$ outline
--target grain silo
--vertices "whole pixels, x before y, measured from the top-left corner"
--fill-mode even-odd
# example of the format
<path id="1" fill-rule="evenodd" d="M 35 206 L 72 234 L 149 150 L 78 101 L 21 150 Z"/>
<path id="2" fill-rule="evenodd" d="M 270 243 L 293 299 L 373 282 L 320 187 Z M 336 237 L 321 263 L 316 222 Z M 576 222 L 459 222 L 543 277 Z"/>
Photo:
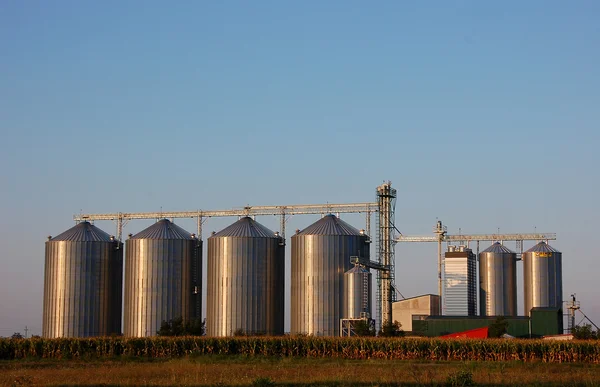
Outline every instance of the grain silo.
<path id="1" fill-rule="evenodd" d="M 280 236 L 249 217 L 244 217 L 228 227 L 208 238 L 207 303 L 206 329 L 209 336 L 230 336 L 240 331 L 246 334 L 257 334 L 280 335 L 284 334 L 284 324 L 285 242 Z"/>
<path id="2" fill-rule="evenodd" d="M 45 247 L 45 264 L 42 336 L 48 338 L 104 336 L 121 333 L 122 285 L 123 261 L 122 244 L 106 233 L 88 222 L 81 222 L 72 228 L 53 238 L 49 238 Z"/>
<path id="3" fill-rule="evenodd" d="M 522 254 L 524 287 L 524 310 L 526 315 L 529 315 L 532 308 L 537 307 L 549 307 L 562 308 L 562 253 L 542 241 L 537 244 Z"/>
<path id="4" fill-rule="evenodd" d="M 372 277 L 371 271 L 361 266 L 357 265 L 344 274 L 344 293 L 342 318 L 346 318 L 350 319 L 355 318 L 372 317 L 372 305 L 371 301 Z"/>
<path id="5" fill-rule="evenodd" d="M 201 304 L 201 241 L 191 234 L 167 219 L 163 219 L 135 235 L 131 236 L 126 242 L 125 283 L 124 318 L 124 335 L 138 337 L 155 336 L 162 322 L 181 317 L 185 321 L 200 318 Z"/>
<path id="6" fill-rule="evenodd" d="M 291 294 L 291 334 L 309 334 L 323 336 L 340 336 L 340 319 L 343 315 L 344 297 L 344 273 L 351 269 L 350 257 L 355 255 L 369 260 L 369 246 L 367 236 L 345 222 L 333 215 L 327 215 L 298 233 L 291 237 L 291 277 L 292 281 Z"/>
<path id="7" fill-rule="evenodd" d="M 479 269 L 480 315 L 485 316 L 517 316 L 517 290 L 516 267 L 516 254 L 508 248 L 497 242 L 479 254 Z"/>

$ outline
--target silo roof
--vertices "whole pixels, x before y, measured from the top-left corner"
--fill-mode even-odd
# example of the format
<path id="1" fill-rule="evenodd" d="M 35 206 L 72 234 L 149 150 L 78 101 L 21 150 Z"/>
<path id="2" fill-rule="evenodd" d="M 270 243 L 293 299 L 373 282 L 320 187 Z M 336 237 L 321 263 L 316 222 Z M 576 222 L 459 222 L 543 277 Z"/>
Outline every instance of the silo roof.
<path id="1" fill-rule="evenodd" d="M 86 221 L 84 221 L 71 228 L 55 237 L 50 240 L 53 241 L 70 241 L 85 242 L 102 241 L 111 242 L 111 236 L 107 233 L 97 227 Z"/>
<path id="2" fill-rule="evenodd" d="M 559 253 L 559 251 L 555 249 L 543 241 L 541 241 L 525 252 L 526 253 L 536 252 L 555 253 Z"/>
<path id="3" fill-rule="evenodd" d="M 356 265 L 355 266 L 346 272 L 347 273 L 369 273 L 370 271 L 362 266 Z"/>
<path id="4" fill-rule="evenodd" d="M 167 219 L 163 219 L 131 237 L 131 239 L 147 239 L 160 240 L 165 239 L 188 240 L 193 239 L 188 231 L 176 225 Z"/>
<path id="5" fill-rule="evenodd" d="M 482 253 L 487 253 L 506 254 L 515 254 L 515 253 L 505 246 L 498 242 L 496 242 L 486 249 L 481 252 Z"/>
<path id="6" fill-rule="evenodd" d="M 295 235 L 357 235 L 355 236 L 362 235 L 360 231 L 332 214 L 330 214 L 325 216 L 316 222 L 310 225 L 297 234 Z"/>
<path id="7" fill-rule="evenodd" d="M 236 222 L 210 237 L 210 238 L 227 237 L 235 237 L 258 238 L 276 238 L 275 233 L 266 227 L 249 217 L 243 217 Z"/>

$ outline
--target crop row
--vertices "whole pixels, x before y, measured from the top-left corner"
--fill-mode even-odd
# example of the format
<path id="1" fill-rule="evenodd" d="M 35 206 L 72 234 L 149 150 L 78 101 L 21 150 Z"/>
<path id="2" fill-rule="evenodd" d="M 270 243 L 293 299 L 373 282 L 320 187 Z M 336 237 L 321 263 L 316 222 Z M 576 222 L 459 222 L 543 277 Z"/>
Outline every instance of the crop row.
<path id="1" fill-rule="evenodd" d="M 484 340 L 451 340 L 423 338 L 331 338 L 284 336 L 282 337 L 241 337 L 223 338 L 201 337 L 163 337 L 141 338 L 107 337 L 80 339 L 0 339 L 0 359 L 47 358 L 59 359 L 66 358 L 102 358 L 109 359 L 125 356 L 155 358 L 167 358 L 194 355 L 232 355 L 255 356 L 296 357 L 325 357 L 353 359 L 440 360 L 504 361 L 514 360 L 523 361 L 600 363 L 600 344 L 595 341 L 559 341 L 490 339 Z"/>

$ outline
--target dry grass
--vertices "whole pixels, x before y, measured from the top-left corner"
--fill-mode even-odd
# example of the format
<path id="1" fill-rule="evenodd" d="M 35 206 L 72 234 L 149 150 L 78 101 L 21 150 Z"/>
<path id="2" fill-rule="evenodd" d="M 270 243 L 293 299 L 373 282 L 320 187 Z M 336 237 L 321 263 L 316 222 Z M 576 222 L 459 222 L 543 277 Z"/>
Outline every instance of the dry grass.
<path id="1" fill-rule="evenodd" d="M 199 356 L 197 357 L 158 361 L 138 361 L 134 359 L 117 361 L 109 360 L 25 360 L 0 362 L 0 385 L 6 386 L 33 385 L 116 385 L 131 386 L 135 385 L 156 386 L 250 386 L 260 378 L 269 378 L 276 385 L 296 386 L 301 385 L 366 386 L 429 385 L 445 385 L 448 376 L 462 370 L 467 370 L 472 373 L 474 382 L 483 385 L 538 385 L 545 386 L 584 385 L 600 385 L 600 367 L 592 364 L 554 364 L 535 362 L 419 362 L 388 360 L 362 360 L 241 357 L 229 356 Z"/>

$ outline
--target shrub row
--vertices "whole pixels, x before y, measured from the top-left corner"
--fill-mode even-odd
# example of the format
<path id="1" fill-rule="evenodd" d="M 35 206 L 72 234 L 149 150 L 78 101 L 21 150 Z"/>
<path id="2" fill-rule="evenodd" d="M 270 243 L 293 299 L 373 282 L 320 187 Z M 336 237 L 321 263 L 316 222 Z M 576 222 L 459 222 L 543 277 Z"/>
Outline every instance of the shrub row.
<path id="1" fill-rule="evenodd" d="M 349 359 L 442 360 L 507 361 L 577 362 L 600 363 L 600 344 L 596 341 L 560 341 L 492 339 L 482 340 L 451 340 L 424 338 L 332 338 L 289 336 L 282 337 L 242 337 L 222 338 L 200 337 L 162 337 L 140 338 L 107 337 L 80 339 L 0 339 L 0 359 L 48 358 L 55 359 L 86 358 L 109 359 L 123 356 L 153 358 L 167 358 L 194 355 L 228 355 L 294 357 L 327 357 Z"/>

